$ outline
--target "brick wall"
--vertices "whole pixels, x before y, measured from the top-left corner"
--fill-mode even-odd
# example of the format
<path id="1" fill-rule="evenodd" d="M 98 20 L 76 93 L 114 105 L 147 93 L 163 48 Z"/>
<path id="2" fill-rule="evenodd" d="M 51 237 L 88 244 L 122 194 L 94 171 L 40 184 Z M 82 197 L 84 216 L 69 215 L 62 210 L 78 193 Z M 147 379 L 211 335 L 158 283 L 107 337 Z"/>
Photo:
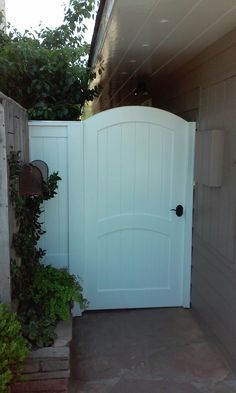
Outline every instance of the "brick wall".
<path id="1" fill-rule="evenodd" d="M 26 360 L 24 367 L 24 376 L 27 380 L 24 382 L 19 382 L 13 386 L 11 392 L 14 393 L 28 393 L 26 392 L 35 393 L 68 393 L 68 387 L 70 375 L 70 343 L 72 336 L 72 321 L 67 322 L 60 322 L 58 325 L 56 330 L 57 338 L 53 346 L 39 349 L 32 352 Z"/>

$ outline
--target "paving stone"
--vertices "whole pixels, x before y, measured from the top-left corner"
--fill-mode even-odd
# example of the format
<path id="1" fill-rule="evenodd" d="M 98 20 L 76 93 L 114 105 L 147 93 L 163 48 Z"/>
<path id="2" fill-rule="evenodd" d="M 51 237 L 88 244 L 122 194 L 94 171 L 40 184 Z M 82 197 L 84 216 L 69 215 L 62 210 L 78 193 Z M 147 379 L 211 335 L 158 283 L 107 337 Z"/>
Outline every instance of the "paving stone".
<path id="1" fill-rule="evenodd" d="M 191 383 L 178 383 L 172 382 L 168 380 L 160 381 L 140 379 L 133 380 L 129 380 L 123 379 L 114 387 L 111 390 L 112 393 L 132 393 L 130 392 L 137 393 L 177 393 L 200 393 Z"/>
<path id="2" fill-rule="evenodd" d="M 155 375 L 171 375 L 179 378 L 188 377 L 194 380 L 204 379 L 211 380 L 216 382 L 225 379 L 229 373 L 229 369 L 215 349 L 215 352 L 209 343 L 203 341 L 202 343 L 192 344 L 166 351 L 158 352 L 150 356 L 151 372 Z"/>
<path id="3" fill-rule="evenodd" d="M 68 370 L 70 366 L 69 365 L 69 359 L 56 360 L 52 359 L 44 359 L 46 360 L 41 360 L 40 365 L 41 372 L 42 371 L 51 371 Z"/>
<path id="4" fill-rule="evenodd" d="M 81 318 L 75 318 L 73 324 L 72 357 L 71 365 L 72 369 L 73 393 L 163 393 L 235 393 L 236 377 L 230 370 L 222 355 L 214 344 L 213 340 L 201 329 L 192 316 L 191 311 L 180 309 L 151 309 L 149 310 L 133 310 L 86 312 Z"/>
<path id="5" fill-rule="evenodd" d="M 119 375 L 121 366 L 118 359 L 116 358 L 105 356 L 97 356 L 97 357 L 82 359 L 78 361 L 77 366 L 77 372 L 73 374 L 76 375 L 76 378 L 82 381 L 91 381 L 99 379 L 101 377 L 104 379 L 115 377 Z M 127 367 L 127 364 L 125 360 L 123 360 L 122 365 Z M 73 370 L 73 364 L 72 367 Z"/>
<path id="6" fill-rule="evenodd" d="M 31 374 L 28 376 L 30 380 L 43 380 L 62 379 L 66 379 L 70 377 L 70 370 L 60 370 L 60 371 L 42 372 Z"/>
<path id="7" fill-rule="evenodd" d="M 49 393 L 47 392 L 54 393 L 52 392 L 59 393 L 67 393 L 68 391 L 68 380 L 66 379 L 53 379 L 55 380 L 39 381 L 29 381 L 22 383 L 16 383 L 11 389 L 11 393 L 42 393 L 44 392 Z"/>
<path id="8" fill-rule="evenodd" d="M 53 347 L 61 347 L 69 345 L 70 342 L 72 338 L 72 321 L 71 319 L 68 321 L 61 321 L 57 324 L 56 331 L 55 330 L 57 337 L 53 345 Z"/>
<path id="9" fill-rule="evenodd" d="M 44 347 L 46 348 L 41 348 L 32 352 L 29 356 L 29 360 L 30 358 L 35 359 L 48 358 L 59 359 L 57 358 L 64 359 L 69 359 L 70 354 L 69 347 L 57 347 L 59 348 L 51 347 Z"/>
<path id="10" fill-rule="evenodd" d="M 40 364 L 39 360 L 34 360 L 33 362 L 31 358 L 30 360 L 26 360 L 24 364 L 23 371 L 24 374 L 27 374 L 36 373 L 40 371 Z"/>
<path id="11" fill-rule="evenodd" d="M 211 393 L 236 393 L 236 381 L 226 380 L 227 381 L 220 382 L 213 386 L 210 392 Z"/>
<path id="12" fill-rule="evenodd" d="M 87 316 L 80 318 L 75 318 L 74 325 L 74 340 L 79 334 L 79 341 L 80 352 L 83 356 L 106 355 L 110 355 L 110 353 L 122 353 L 132 346 L 134 348 L 138 347 L 143 350 L 150 349 L 164 349 L 183 344 L 192 340 L 196 341 L 202 339 L 203 333 L 197 324 L 186 314 L 185 310 L 179 310 L 178 318 L 176 318 L 177 313 L 174 309 L 172 314 L 169 310 L 164 309 L 160 318 L 151 310 L 140 310 L 141 314 L 133 310 L 109 314 L 108 312 L 101 312 L 100 316 L 94 313 L 88 320 Z M 99 333 L 99 340 L 96 333 L 96 329 Z M 83 340 L 84 334 L 88 339 Z M 104 317 L 107 321 L 104 325 Z"/>
<path id="13" fill-rule="evenodd" d="M 112 386 L 108 384 L 104 383 L 95 383 L 97 382 L 84 383 L 80 381 L 76 381 L 76 383 L 70 386 L 69 392 L 72 393 L 109 393 L 111 390 Z"/>
<path id="14" fill-rule="evenodd" d="M 235 389 L 228 386 L 214 386 L 212 390 L 211 389 L 210 393 L 235 393 L 236 391 Z"/>
<path id="15" fill-rule="evenodd" d="M 84 383 L 79 381 L 71 388 L 70 393 L 134 393 L 195 393 L 200 393 L 200 391 L 190 383 L 178 383 L 171 381 L 166 381 L 144 380 L 140 379 L 130 380 L 125 379 L 112 386 L 108 384 L 102 383 L 90 382 Z"/>
<path id="16" fill-rule="evenodd" d="M 143 353 L 137 353 L 126 351 L 122 353 L 117 354 L 114 356 L 96 356 L 88 358 L 79 358 L 72 360 L 71 370 L 74 376 L 82 381 L 93 381 L 101 378 L 105 379 L 119 377 L 125 373 L 132 372 L 136 371 L 136 374 L 148 373 L 148 368 L 147 362 L 143 357 Z"/>

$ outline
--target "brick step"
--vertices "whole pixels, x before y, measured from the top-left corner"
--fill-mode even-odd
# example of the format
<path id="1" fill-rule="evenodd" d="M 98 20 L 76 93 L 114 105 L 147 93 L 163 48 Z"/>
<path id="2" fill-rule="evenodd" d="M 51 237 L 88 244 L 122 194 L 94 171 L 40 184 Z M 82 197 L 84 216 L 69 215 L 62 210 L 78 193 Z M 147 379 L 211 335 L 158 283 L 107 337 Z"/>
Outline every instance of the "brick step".
<path id="1" fill-rule="evenodd" d="M 35 393 L 68 393 L 68 383 L 70 376 L 70 344 L 72 337 L 72 319 L 68 322 L 62 321 L 58 323 L 56 330 L 57 338 L 53 346 L 39 349 L 31 352 L 25 361 L 23 375 L 26 380 L 23 382 L 16 383 L 11 389 L 11 393 L 28 393 L 26 392 Z"/>

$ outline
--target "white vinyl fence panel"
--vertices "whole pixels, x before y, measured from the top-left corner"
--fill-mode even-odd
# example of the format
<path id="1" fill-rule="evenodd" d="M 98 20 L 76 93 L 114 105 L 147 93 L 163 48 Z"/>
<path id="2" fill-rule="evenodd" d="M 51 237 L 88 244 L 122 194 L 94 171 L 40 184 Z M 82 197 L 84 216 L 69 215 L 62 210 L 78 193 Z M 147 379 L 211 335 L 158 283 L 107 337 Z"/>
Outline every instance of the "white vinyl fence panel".
<path id="1" fill-rule="evenodd" d="M 70 245 L 69 240 L 69 186 L 68 163 L 69 150 L 68 141 L 68 135 L 71 124 L 75 126 L 75 122 L 59 122 L 33 121 L 29 123 L 30 133 L 30 161 L 38 159 L 46 162 L 49 168 L 49 175 L 55 171 L 58 172 L 62 180 L 59 181 L 58 196 L 44 203 L 44 211 L 42 215 L 43 228 L 47 233 L 41 237 L 39 244 L 41 248 L 46 250 L 46 255 L 43 261 L 47 264 L 51 264 L 57 267 L 69 267 L 69 249 Z M 80 124 L 76 122 L 77 132 L 79 133 Z"/>

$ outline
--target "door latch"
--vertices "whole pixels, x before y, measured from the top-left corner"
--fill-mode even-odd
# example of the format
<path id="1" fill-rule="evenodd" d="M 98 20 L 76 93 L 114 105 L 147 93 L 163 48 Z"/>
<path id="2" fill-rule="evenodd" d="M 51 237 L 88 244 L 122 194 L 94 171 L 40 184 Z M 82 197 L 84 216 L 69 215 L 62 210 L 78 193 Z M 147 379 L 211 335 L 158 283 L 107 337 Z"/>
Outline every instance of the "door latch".
<path id="1" fill-rule="evenodd" d="M 183 206 L 181 205 L 177 205 L 175 209 L 171 209 L 170 211 L 175 211 L 177 216 L 180 217 L 183 215 Z"/>

